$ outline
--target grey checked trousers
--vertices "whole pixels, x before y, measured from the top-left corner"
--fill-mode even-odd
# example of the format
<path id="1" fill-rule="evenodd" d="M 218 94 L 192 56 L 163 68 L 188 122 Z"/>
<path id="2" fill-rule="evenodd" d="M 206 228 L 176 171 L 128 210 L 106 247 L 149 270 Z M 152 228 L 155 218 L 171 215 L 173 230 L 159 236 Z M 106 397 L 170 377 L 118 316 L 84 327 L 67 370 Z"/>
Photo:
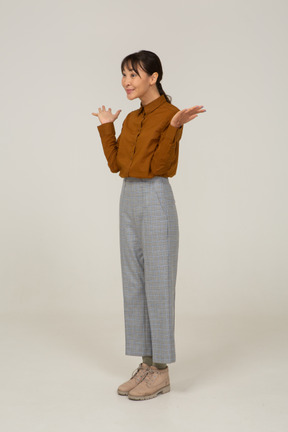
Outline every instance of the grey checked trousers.
<path id="1" fill-rule="evenodd" d="M 175 294 L 179 241 L 179 232 L 177 211 L 173 192 L 168 178 L 157 176 L 152 178 L 142 178 L 128 177 L 123 180 L 119 206 L 120 226 L 120 249 L 124 307 L 125 335 L 125 354 L 135 356 L 152 356 L 155 363 L 171 363 L 176 361 L 174 332 L 175 328 Z"/>

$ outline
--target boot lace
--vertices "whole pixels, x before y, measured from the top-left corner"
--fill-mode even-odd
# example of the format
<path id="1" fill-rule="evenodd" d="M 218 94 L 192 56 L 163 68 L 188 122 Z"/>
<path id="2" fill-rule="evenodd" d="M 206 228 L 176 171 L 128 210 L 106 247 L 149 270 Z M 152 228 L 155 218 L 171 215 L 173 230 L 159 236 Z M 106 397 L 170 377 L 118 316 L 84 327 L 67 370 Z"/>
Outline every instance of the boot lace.
<path id="1" fill-rule="evenodd" d="M 149 369 L 145 377 L 145 382 L 149 388 L 150 387 L 153 385 L 159 374 L 159 372 L 157 370 Z"/>
<path id="2" fill-rule="evenodd" d="M 138 382 L 142 381 L 145 376 L 147 375 L 148 371 L 146 368 L 145 370 L 141 364 L 140 364 L 136 370 L 132 373 L 131 379 L 135 378 L 136 382 Z"/>

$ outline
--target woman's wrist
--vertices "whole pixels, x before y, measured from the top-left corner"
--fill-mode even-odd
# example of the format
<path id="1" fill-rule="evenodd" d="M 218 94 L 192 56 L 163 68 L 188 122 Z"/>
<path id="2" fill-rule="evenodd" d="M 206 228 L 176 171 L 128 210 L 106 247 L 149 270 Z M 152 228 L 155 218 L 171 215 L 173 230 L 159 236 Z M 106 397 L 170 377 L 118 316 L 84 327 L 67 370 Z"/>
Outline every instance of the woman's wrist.
<path id="1" fill-rule="evenodd" d="M 182 126 L 182 125 L 178 123 L 179 124 L 176 124 L 172 122 L 170 122 L 170 125 L 176 128 L 178 128 Z"/>
<path id="2" fill-rule="evenodd" d="M 105 121 L 100 124 L 114 123 L 113 122 L 113 121 Z"/>

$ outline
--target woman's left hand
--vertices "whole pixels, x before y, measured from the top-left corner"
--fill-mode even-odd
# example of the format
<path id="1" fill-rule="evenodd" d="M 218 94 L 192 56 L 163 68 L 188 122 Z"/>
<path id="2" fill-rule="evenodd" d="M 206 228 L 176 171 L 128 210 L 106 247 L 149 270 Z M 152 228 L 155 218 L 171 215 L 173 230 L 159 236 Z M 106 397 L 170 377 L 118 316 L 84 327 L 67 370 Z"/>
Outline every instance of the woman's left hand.
<path id="1" fill-rule="evenodd" d="M 199 113 L 206 112 L 206 110 L 200 109 L 204 107 L 202 106 L 193 106 L 195 107 L 187 108 L 177 112 L 171 120 L 170 125 L 176 127 L 180 127 L 184 124 L 190 121 L 196 117 L 197 117 Z"/>

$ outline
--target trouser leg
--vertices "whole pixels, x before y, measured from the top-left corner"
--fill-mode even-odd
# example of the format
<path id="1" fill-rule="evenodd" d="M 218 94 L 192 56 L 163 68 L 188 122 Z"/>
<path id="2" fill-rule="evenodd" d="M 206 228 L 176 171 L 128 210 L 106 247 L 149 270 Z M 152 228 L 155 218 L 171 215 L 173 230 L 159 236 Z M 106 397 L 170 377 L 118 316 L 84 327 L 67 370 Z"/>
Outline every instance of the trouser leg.
<path id="1" fill-rule="evenodd" d="M 171 363 L 176 361 L 174 332 L 175 328 L 175 290 L 177 270 L 179 239 L 178 217 L 173 193 L 170 185 L 168 179 L 157 177 L 152 179 L 148 197 L 147 198 L 145 215 L 143 219 L 142 234 L 145 269 L 145 290 L 147 302 L 151 333 L 153 362 L 160 363 Z"/>
<path id="2" fill-rule="evenodd" d="M 136 184 L 126 184 L 124 180 L 123 183 L 120 200 L 120 245 L 122 280 L 124 307 L 125 329 L 125 351 L 126 355 L 142 356 L 145 355 L 152 356 L 152 351 L 150 325 L 145 290 L 144 265 L 144 258 L 142 249 L 141 228 L 141 205 L 138 201 L 139 196 Z"/>

